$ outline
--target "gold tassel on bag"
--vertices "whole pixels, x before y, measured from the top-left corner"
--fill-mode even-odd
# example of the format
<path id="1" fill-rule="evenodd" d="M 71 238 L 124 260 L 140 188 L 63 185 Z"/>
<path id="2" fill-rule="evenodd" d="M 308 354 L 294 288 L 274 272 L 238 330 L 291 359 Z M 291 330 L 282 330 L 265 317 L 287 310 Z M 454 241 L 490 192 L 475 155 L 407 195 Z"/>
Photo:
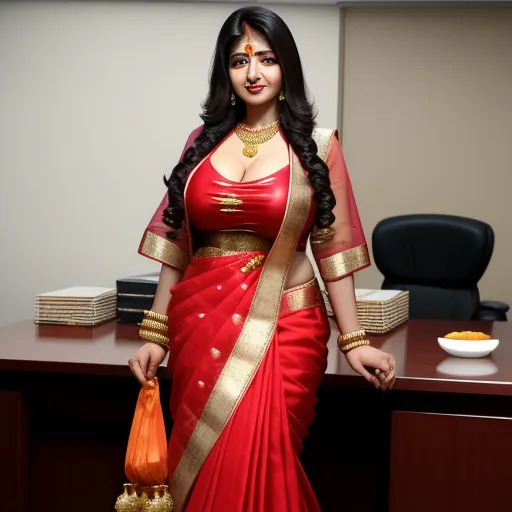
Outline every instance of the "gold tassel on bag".
<path id="1" fill-rule="evenodd" d="M 115 506 L 116 512 L 172 512 L 173 508 L 173 502 L 167 485 L 159 485 L 148 487 L 143 487 L 136 484 L 124 484 L 125 489 L 123 494 L 118 497 Z M 154 496 L 150 499 L 147 495 Z"/>
<path id="2" fill-rule="evenodd" d="M 140 503 L 139 498 L 136 492 L 134 484 L 124 484 L 124 493 L 117 498 L 115 506 L 115 510 L 118 512 L 140 512 Z"/>
<path id="3" fill-rule="evenodd" d="M 141 512 L 168 512 L 172 511 L 173 506 L 173 502 L 170 494 L 167 485 L 163 485 L 159 486 L 153 486 L 154 494 L 153 499 L 149 500 Z"/>

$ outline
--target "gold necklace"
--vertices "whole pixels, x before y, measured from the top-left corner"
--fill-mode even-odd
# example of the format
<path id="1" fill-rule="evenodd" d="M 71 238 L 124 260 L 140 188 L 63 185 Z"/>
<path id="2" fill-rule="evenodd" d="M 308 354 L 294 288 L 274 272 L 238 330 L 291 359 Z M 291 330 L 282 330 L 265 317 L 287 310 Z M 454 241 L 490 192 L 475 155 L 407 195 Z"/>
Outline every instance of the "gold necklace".
<path id="1" fill-rule="evenodd" d="M 252 158 L 258 153 L 258 145 L 265 143 L 273 137 L 279 130 L 279 122 L 277 120 L 268 125 L 260 128 L 253 129 L 242 123 L 238 124 L 235 129 L 235 132 L 240 139 L 245 145 L 242 152 L 247 158 Z"/>

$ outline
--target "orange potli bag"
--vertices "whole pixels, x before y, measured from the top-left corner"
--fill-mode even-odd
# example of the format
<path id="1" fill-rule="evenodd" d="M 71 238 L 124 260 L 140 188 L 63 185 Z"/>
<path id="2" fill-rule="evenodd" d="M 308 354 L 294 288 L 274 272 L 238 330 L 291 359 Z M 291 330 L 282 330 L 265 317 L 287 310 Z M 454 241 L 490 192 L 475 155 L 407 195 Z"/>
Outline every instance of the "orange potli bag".
<path id="1" fill-rule="evenodd" d="M 167 440 L 160 398 L 160 393 L 158 380 L 155 376 L 149 383 L 148 387 L 142 388 L 139 394 L 131 429 L 127 449 L 125 463 L 125 474 L 131 483 L 124 485 L 124 493 L 118 497 L 115 506 L 116 512 L 171 512 L 173 508 L 173 503 L 167 484 L 168 471 L 167 460 Z"/>

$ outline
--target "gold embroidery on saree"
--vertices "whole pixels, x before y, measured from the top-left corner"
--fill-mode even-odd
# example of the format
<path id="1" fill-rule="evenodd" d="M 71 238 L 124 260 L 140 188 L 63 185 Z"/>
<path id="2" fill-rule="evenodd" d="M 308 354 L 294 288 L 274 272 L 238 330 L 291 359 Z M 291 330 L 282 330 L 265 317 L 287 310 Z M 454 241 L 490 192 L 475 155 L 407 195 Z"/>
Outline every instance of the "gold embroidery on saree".
<path id="1" fill-rule="evenodd" d="M 317 153 L 320 158 L 325 161 L 331 146 L 333 137 L 333 130 L 329 129 L 319 128 L 315 128 L 313 132 L 312 136 L 316 143 L 318 148 Z"/>
<path id="2" fill-rule="evenodd" d="M 232 315 L 232 320 L 235 325 L 240 325 L 243 321 L 243 317 L 239 314 L 236 313 Z"/>
<path id="3" fill-rule="evenodd" d="M 240 269 L 242 273 L 248 274 L 249 273 L 253 271 L 262 265 L 265 258 L 265 256 L 263 255 L 258 255 L 250 260 Z"/>
<path id="4" fill-rule="evenodd" d="M 229 193 L 225 193 L 226 197 L 213 197 L 212 199 L 218 202 L 222 205 L 230 205 L 230 206 L 243 204 L 243 200 L 237 198 L 235 194 Z"/>
<path id="5" fill-rule="evenodd" d="M 268 253 L 272 246 L 272 240 L 250 232 L 230 231 L 218 231 L 206 234 L 203 238 L 203 244 L 205 248 L 208 247 L 217 248 L 227 254 L 233 254 L 247 252 L 258 252 Z"/>
<path id="6" fill-rule="evenodd" d="M 370 263 L 370 259 L 366 243 L 361 245 L 319 260 L 319 270 L 322 278 L 327 280 L 330 279 L 337 279 L 354 272 L 364 267 Z"/>
<path id="7" fill-rule="evenodd" d="M 188 257 L 186 253 L 175 244 L 169 240 L 153 233 L 149 231 L 146 231 L 141 247 L 141 254 L 150 257 L 175 268 L 182 271 L 185 269 L 188 263 Z"/>
<path id="8" fill-rule="evenodd" d="M 310 210 L 312 193 L 308 180 L 296 156 L 290 149 L 291 173 L 287 209 L 277 238 L 262 270 L 248 315 L 237 341 L 218 379 L 173 476 L 171 483 L 172 494 L 175 501 L 175 511 L 180 512 L 183 508 L 191 488 L 204 462 L 245 393 L 265 355 L 273 337 L 280 310 L 281 300 L 289 266 Z"/>
<path id="9" fill-rule="evenodd" d="M 320 305 L 321 291 L 316 278 L 308 282 L 285 291 L 282 298 L 280 316 L 288 315 L 297 311 L 313 307 Z"/>
<path id="10" fill-rule="evenodd" d="M 215 247 L 211 247 L 202 247 L 198 249 L 194 255 L 195 258 L 215 257 L 230 256 L 239 254 L 239 251 L 227 251 L 223 249 Z"/>

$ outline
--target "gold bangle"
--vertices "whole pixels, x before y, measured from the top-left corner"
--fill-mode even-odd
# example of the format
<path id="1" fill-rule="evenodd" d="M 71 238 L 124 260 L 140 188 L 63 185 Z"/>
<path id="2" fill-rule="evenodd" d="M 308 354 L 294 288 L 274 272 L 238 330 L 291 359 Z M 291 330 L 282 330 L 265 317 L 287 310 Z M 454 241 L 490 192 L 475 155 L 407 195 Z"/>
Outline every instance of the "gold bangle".
<path id="1" fill-rule="evenodd" d="M 357 342 L 363 341 L 367 341 L 367 340 L 366 336 L 362 337 L 356 337 L 352 339 L 347 341 L 343 341 L 342 339 L 338 338 L 338 346 L 340 349 L 344 346 Z"/>
<path id="2" fill-rule="evenodd" d="M 366 340 L 359 340 L 355 341 L 345 344 L 341 344 L 339 347 L 342 353 L 346 354 L 347 353 L 357 347 L 370 345 L 370 344 L 369 340 L 365 339 Z"/>
<path id="3" fill-rule="evenodd" d="M 360 339 L 364 339 L 366 336 L 366 332 L 363 328 L 359 330 L 350 332 L 351 333 L 343 334 L 339 334 L 339 340 L 343 341 L 341 342 L 346 342 L 355 341 Z"/>
<path id="4" fill-rule="evenodd" d="M 144 312 L 144 316 L 149 319 L 157 321 L 161 323 L 163 323 L 167 324 L 168 322 L 168 316 L 166 315 L 160 314 L 149 310 L 145 310 Z"/>
<path id="5" fill-rule="evenodd" d="M 144 318 L 141 324 L 141 327 L 150 330 L 152 330 L 163 333 L 168 333 L 168 325 L 146 318 Z"/>
<path id="6" fill-rule="evenodd" d="M 367 340 L 360 340 L 358 341 L 349 343 L 341 346 L 340 349 L 343 354 L 345 354 L 356 348 L 360 347 L 361 346 L 367 346 L 371 343 Z"/>
<path id="7" fill-rule="evenodd" d="M 170 341 L 169 337 L 161 333 L 148 329 L 141 328 L 139 331 L 139 335 L 145 339 L 156 339 L 163 342 L 170 342 Z"/>
<path id="8" fill-rule="evenodd" d="M 170 343 L 170 339 L 166 336 L 157 332 L 146 329 L 139 329 L 139 336 L 146 341 L 163 343 L 169 348 Z"/>
<path id="9" fill-rule="evenodd" d="M 339 348 L 340 348 L 348 344 L 360 341 L 368 340 L 366 336 L 358 335 L 359 336 L 355 336 L 348 340 L 344 340 L 340 335 L 338 338 L 337 343 Z"/>

